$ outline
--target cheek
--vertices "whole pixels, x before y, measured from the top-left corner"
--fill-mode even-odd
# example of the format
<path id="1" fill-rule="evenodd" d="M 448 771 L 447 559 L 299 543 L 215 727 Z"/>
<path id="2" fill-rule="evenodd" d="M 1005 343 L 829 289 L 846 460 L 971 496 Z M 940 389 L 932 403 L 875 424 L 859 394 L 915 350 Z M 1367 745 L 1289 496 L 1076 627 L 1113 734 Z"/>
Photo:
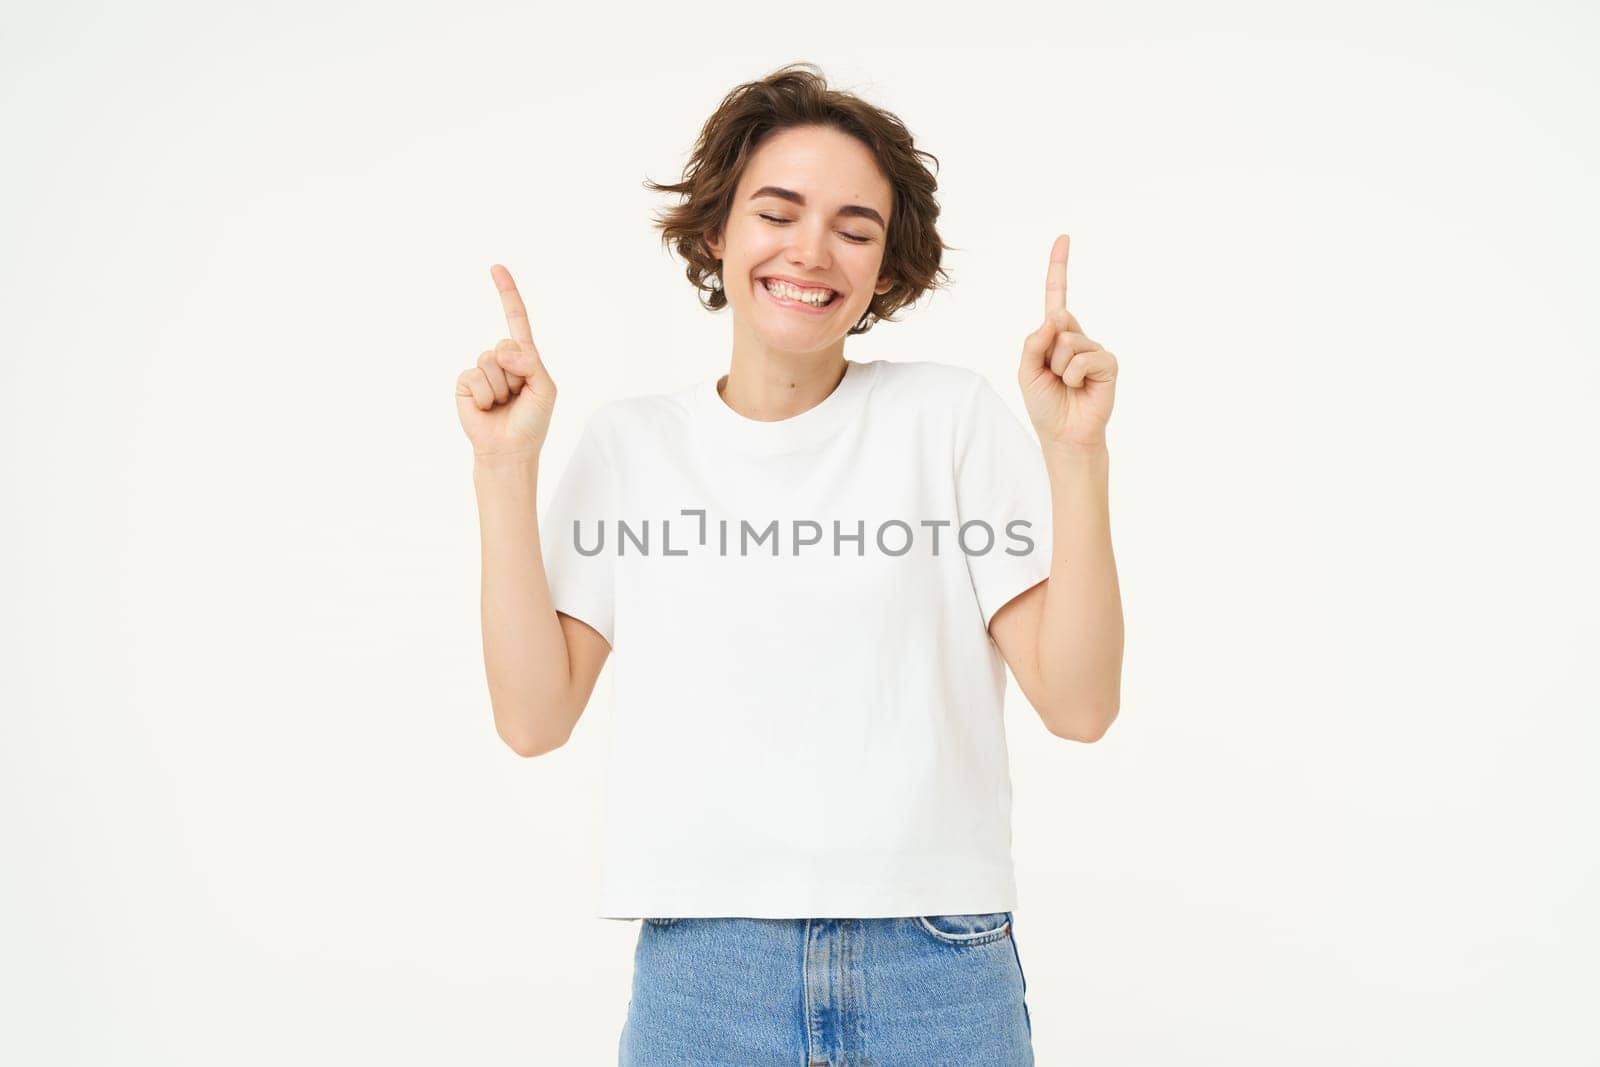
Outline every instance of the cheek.
<path id="1" fill-rule="evenodd" d="M 728 232 L 725 248 L 725 255 L 742 261 L 770 255 L 776 250 L 782 248 L 782 242 L 772 229 L 745 225 L 734 225 Z"/>
<path id="2" fill-rule="evenodd" d="M 879 249 L 863 249 L 861 255 L 852 262 L 848 273 L 852 283 L 852 293 L 869 301 L 875 294 L 875 288 L 878 284 L 882 266 L 882 255 Z"/>

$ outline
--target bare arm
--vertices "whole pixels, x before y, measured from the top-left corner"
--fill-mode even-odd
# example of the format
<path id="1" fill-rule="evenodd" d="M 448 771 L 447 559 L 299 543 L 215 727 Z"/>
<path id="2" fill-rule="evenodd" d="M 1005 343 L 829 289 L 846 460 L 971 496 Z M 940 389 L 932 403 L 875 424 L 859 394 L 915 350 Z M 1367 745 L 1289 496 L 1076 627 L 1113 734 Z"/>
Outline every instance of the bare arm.
<path id="1" fill-rule="evenodd" d="M 587 624 L 554 610 L 542 557 L 536 506 L 538 478 L 537 458 L 502 461 L 481 457 L 474 464 L 474 481 L 480 519 L 481 558 L 481 615 L 485 665 L 497 734 L 515 751 L 524 756 L 538 755 L 564 745 L 588 701 L 610 649 L 604 638 Z"/>
<path id="2" fill-rule="evenodd" d="M 1109 522 L 1107 449 L 1092 448 L 1052 450 L 1047 461 L 1052 493 L 1053 550 L 1050 577 L 1005 605 L 992 618 L 990 631 L 1026 697 L 1055 735 L 1089 743 L 1101 738 L 1119 713 L 1124 630 L 1120 593 Z"/>

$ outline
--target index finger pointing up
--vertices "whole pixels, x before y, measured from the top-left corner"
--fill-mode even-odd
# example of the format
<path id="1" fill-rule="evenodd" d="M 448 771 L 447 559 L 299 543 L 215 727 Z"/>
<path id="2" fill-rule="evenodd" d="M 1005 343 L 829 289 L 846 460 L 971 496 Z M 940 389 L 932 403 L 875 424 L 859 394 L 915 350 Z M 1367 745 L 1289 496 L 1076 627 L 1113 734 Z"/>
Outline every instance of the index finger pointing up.
<path id="1" fill-rule="evenodd" d="M 1058 236 L 1052 247 L 1048 269 L 1045 290 L 1045 316 L 1050 316 L 1053 312 L 1066 309 L 1067 267 L 1070 238 L 1066 233 Z"/>
<path id="2" fill-rule="evenodd" d="M 515 284 L 508 270 L 500 264 L 494 264 L 491 268 L 491 275 L 499 292 L 511 337 L 520 343 L 532 346 L 533 341 L 525 307 Z"/>

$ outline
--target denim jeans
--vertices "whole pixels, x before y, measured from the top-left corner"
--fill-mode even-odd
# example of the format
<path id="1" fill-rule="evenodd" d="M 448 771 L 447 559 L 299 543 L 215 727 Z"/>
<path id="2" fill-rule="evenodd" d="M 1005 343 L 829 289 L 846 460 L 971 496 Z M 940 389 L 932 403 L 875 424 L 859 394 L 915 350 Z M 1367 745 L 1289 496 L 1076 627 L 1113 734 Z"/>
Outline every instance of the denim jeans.
<path id="1" fill-rule="evenodd" d="M 730 917 L 646 918 L 640 923 L 629 1006 L 619 1045 L 619 1067 L 928 1067 L 938 1064 L 1032 1067 L 1031 1025 L 1011 912 L 878 918 L 767 919 Z"/>

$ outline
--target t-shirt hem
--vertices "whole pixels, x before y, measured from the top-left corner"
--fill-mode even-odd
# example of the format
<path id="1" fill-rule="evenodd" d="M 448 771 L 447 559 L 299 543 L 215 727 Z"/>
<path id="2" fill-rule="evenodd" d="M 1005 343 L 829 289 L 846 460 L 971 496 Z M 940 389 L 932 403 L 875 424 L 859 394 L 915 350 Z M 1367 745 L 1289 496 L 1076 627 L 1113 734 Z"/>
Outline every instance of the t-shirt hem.
<path id="1" fill-rule="evenodd" d="M 884 886 L 864 891 L 858 885 L 845 892 L 829 885 L 800 883 L 758 889 L 707 885 L 603 889 L 595 913 L 596 918 L 626 920 L 648 917 L 847 918 L 874 918 L 995 913 L 1015 910 L 1017 902 L 1015 881 L 986 881 L 946 884 L 917 891 L 901 886 Z"/>

